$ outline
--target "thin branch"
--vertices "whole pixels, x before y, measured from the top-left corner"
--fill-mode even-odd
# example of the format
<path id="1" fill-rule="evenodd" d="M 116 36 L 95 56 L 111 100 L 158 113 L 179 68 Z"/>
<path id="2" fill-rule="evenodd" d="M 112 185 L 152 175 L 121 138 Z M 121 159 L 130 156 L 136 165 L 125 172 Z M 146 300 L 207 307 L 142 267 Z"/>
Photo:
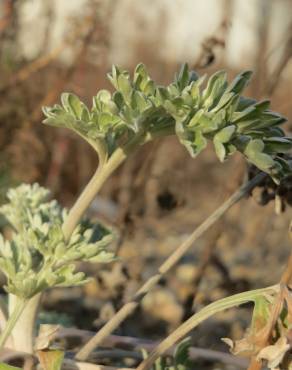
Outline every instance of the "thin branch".
<path id="1" fill-rule="evenodd" d="M 100 189 L 109 176 L 123 161 L 126 157 L 127 154 L 121 149 L 117 149 L 110 158 L 106 164 L 100 163 L 98 168 L 90 181 L 87 185 L 84 190 L 71 209 L 67 218 L 64 223 L 63 228 L 63 232 L 66 239 L 69 239 L 77 224 Z"/>
<path id="2" fill-rule="evenodd" d="M 25 81 L 33 74 L 49 65 L 52 61 L 56 60 L 63 51 L 78 38 L 79 28 L 75 34 L 71 36 L 71 39 L 66 38 L 55 48 L 47 54 L 40 57 L 28 64 L 23 67 L 18 71 L 15 74 L 4 86 L 0 87 L 0 95 L 4 94 L 10 89 Z M 98 20 L 94 13 L 93 14 L 89 21 L 89 27 L 86 23 L 82 28 L 86 28 L 86 33 L 84 37 L 81 38 L 81 46 L 78 50 L 77 54 L 75 58 L 75 62 L 68 70 L 70 75 L 71 69 L 75 70 L 76 61 L 84 57 L 86 51 L 90 43 L 92 37 L 95 31 Z"/>
<path id="3" fill-rule="evenodd" d="M 149 278 L 133 297 L 132 300 L 127 303 L 116 313 L 112 319 L 108 321 L 94 337 L 86 344 L 79 351 L 76 355 L 76 358 L 83 361 L 87 359 L 91 352 L 129 316 L 133 313 L 138 306 L 141 300 L 181 258 L 199 237 L 213 225 L 217 220 L 221 218 L 223 214 L 249 192 L 266 177 L 266 174 L 261 173 L 241 187 L 226 201 L 219 207 L 188 237 L 186 241 L 182 243 L 160 267 L 157 272 L 157 274 Z"/>
<path id="4" fill-rule="evenodd" d="M 12 88 L 23 82 L 29 78 L 32 74 L 44 68 L 59 56 L 62 51 L 64 50 L 65 44 L 61 44 L 61 45 L 52 50 L 48 55 L 42 56 L 29 64 L 20 69 L 8 82 L 8 83 L 1 87 L 0 90 L 0 94 L 4 94 L 8 91 L 7 90 Z"/>

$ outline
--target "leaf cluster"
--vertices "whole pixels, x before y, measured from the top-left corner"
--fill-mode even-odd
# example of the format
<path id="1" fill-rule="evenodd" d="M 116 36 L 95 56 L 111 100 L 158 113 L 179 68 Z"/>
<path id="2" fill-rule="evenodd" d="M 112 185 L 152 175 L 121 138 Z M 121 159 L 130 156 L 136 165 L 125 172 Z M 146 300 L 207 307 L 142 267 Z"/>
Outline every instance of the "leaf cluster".
<path id="1" fill-rule="evenodd" d="M 107 246 L 113 240 L 113 235 L 110 230 L 98 224 L 94 225 L 87 221 L 80 223 L 68 241 L 65 240 L 62 230 L 62 224 L 67 216 L 66 211 L 62 209 L 56 201 L 48 201 L 49 191 L 36 184 L 31 185 L 23 184 L 16 188 L 9 190 L 7 195 L 9 202 L 0 208 L 0 212 L 4 215 L 12 228 L 11 237 L 6 239 L 0 233 L 0 267 L 7 279 L 6 291 L 24 299 L 29 298 L 49 287 L 77 285 L 87 281 L 84 273 L 75 271 L 75 261 L 108 262 L 114 258 L 113 254 L 107 250 Z"/>
<path id="2" fill-rule="evenodd" d="M 183 65 L 173 82 L 165 87 L 157 85 L 149 76 L 143 64 L 136 66 L 132 80 L 128 72 L 113 66 L 112 71 L 108 76 L 115 89 L 113 94 L 106 90 L 101 90 L 93 99 L 91 110 L 73 94 L 66 93 L 61 96 L 62 105 L 43 108 L 46 116 L 44 123 L 60 127 L 67 127 L 78 133 L 94 147 L 98 153 L 104 157 L 109 157 L 117 147 L 123 147 L 133 138 L 139 136 L 142 143 L 158 135 L 176 134 L 193 158 L 206 148 L 208 141 L 212 141 L 219 160 L 223 161 L 230 155 L 237 151 L 243 154 L 249 162 L 271 175 L 276 182 L 292 170 L 282 154 L 292 149 L 292 140 L 286 136 L 280 125 L 285 122 L 285 118 L 269 109 L 269 101 L 258 101 L 241 96 L 251 77 L 251 71 L 242 72 L 229 84 L 225 71 L 216 72 L 204 84 L 205 76 L 200 77 L 194 72 L 189 70 L 187 65 Z"/>

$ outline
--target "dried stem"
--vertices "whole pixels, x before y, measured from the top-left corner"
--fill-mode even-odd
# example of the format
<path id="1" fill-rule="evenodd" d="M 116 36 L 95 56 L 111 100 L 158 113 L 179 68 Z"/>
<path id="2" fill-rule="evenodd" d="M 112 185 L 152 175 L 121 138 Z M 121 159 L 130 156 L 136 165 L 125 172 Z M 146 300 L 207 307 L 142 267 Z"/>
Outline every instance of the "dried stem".
<path id="1" fill-rule="evenodd" d="M 100 331 L 86 344 L 80 350 L 76 355 L 77 359 L 82 361 L 86 360 L 92 351 L 110 334 L 130 315 L 132 314 L 139 304 L 142 299 L 160 280 L 180 259 L 199 237 L 207 230 L 231 207 L 236 203 L 245 195 L 252 190 L 254 186 L 261 182 L 266 175 L 261 173 L 241 187 L 198 227 L 194 231 L 185 242 L 182 243 L 160 267 L 157 272 L 157 274 L 148 279 L 140 289 L 136 292 L 131 301 L 127 303 L 116 313 L 112 319 L 108 321 Z"/>
<path id="2" fill-rule="evenodd" d="M 273 330 L 276 324 L 282 309 L 285 297 L 285 288 L 291 284 L 292 274 L 292 250 L 291 252 L 288 261 L 282 274 L 280 280 L 279 284 L 280 286 L 280 290 L 274 302 L 271 313 L 269 321 L 269 325 L 266 329 L 261 341 L 261 348 L 263 348 L 268 345 L 269 345 L 269 341 Z M 263 365 L 262 362 L 257 360 L 256 356 L 253 356 L 250 361 L 249 365 L 248 370 L 261 370 Z M 289 232 L 291 238 L 292 234 L 292 223 L 290 223 Z"/>

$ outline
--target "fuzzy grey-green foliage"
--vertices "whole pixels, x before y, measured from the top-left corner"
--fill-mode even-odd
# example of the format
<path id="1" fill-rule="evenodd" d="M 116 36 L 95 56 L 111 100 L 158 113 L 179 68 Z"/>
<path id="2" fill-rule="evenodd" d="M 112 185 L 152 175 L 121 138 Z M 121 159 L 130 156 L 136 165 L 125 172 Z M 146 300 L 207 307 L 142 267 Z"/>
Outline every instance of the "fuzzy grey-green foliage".
<path id="1" fill-rule="evenodd" d="M 90 110 L 76 95 L 66 93 L 62 95 L 62 106 L 58 105 L 44 108 L 45 117 L 44 123 L 60 127 L 66 127 L 72 129 L 84 138 L 98 151 L 104 147 L 109 157 L 117 147 L 124 145 L 136 135 L 147 135 L 170 128 L 194 158 L 206 147 L 209 140 L 213 142 L 216 153 L 220 161 L 224 161 L 227 157 L 237 151 L 241 152 L 249 162 L 271 175 L 276 182 L 291 171 L 288 162 L 283 159 L 283 154 L 292 149 L 292 139 L 287 137 L 284 132 L 279 126 L 285 122 L 285 118 L 269 109 L 269 101 L 258 102 L 240 95 L 250 80 L 251 72 L 247 71 L 240 74 L 229 84 L 224 71 L 215 72 L 204 85 L 205 76 L 199 77 L 194 71 L 189 71 L 187 65 L 183 66 L 172 83 L 165 87 L 157 85 L 149 76 L 143 64 L 139 64 L 136 68 L 132 80 L 128 72 L 113 66 L 112 71 L 108 76 L 116 91 L 112 94 L 106 90 L 101 90 L 93 99 L 93 104 Z"/>
<path id="2" fill-rule="evenodd" d="M 24 184 L 8 191 L 7 197 L 10 202 L 0 207 L 0 211 L 12 227 L 12 237 L 6 240 L 0 233 L 0 267 L 7 279 L 6 291 L 23 298 L 29 298 L 49 287 L 78 285 L 87 281 L 85 273 L 75 271 L 75 262 L 79 261 L 100 262 L 108 262 L 114 259 L 113 253 L 107 251 L 107 247 L 113 238 L 112 233 L 101 225 L 94 225 L 85 220 L 75 230 L 68 242 L 64 238 L 62 227 L 63 222 L 66 217 L 66 213 L 55 200 L 48 202 L 49 191 L 36 184 L 30 185 Z"/>

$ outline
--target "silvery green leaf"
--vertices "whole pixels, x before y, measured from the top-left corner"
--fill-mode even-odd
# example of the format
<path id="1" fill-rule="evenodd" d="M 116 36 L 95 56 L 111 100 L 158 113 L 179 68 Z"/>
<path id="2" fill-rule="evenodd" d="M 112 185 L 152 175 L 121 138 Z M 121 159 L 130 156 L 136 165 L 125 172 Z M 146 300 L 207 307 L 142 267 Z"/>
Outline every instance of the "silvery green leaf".
<path id="1" fill-rule="evenodd" d="M 143 88 L 143 92 L 148 96 L 156 94 L 155 93 L 156 87 L 154 81 L 149 79 Z"/>
<path id="2" fill-rule="evenodd" d="M 207 144 L 207 140 L 204 136 L 202 132 L 203 131 L 198 130 L 194 132 L 194 138 L 190 144 L 191 146 L 191 153 L 192 157 L 194 157 L 196 156 L 202 151 L 206 148 Z M 188 146 L 187 148 L 189 148 Z"/>
<path id="3" fill-rule="evenodd" d="M 164 106 L 167 112 L 169 112 L 172 116 L 176 117 L 178 113 L 178 109 L 180 109 L 176 106 L 178 105 L 172 104 L 174 103 L 170 100 L 166 100 L 165 102 L 164 100 Z"/>
<path id="4" fill-rule="evenodd" d="M 80 285 L 85 283 L 89 281 L 86 279 L 85 274 L 82 272 L 75 272 L 75 266 L 73 265 L 68 265 L 63 267 L 56 271 L 57 276 L 56 285 L 57 286 L 62 286 L 64 287 L 69 286 Z"/>
<path id="5" fill-rule="evenodd" d="M 53 126 L 58 127 L 72 128 L 73 123 L 74 125 L 74 120 L 75 118 L 69 113 L 65 111 L 62 107 L 56 105 L 52 108 L 43 108 L 43 112 L 47 118 L 42 122 L 45 124 Z"/>
<path id="6" fill-rule="evenodd" d="M 194 107 L 194 100 L 191 95 L 189 89 L 186 88 L 186 90 L 185 88 L 183 92 L 182 90 L 181 96 L 184 102 L 184 104 L 190 107 L 190 109 L 193 109 Z"/>
<path id="7" fill-rule="evenodd" d="M 238 127 L 239 131 L 244 132 L 245 132 L 251 129 L 256 130 L 262 130 L 263 133 L 266 133 L 265 129 L 268 128 L 284 123 L 286 120 L 285 118 L 279 115 L 272 113 L 274 112 L 267 111 L 260 113 L 256 110 L 252 111 L 250 111 L 250 113 L 245 117 L 237 122 Z"/>
<path id="8" fill-rule="evenodd" d="M 206 77 L 206 75 L 203 75 L 195 81 L 191 83 L 191 95 L 193 99 L 198 100 L 200 97 L 200 88 L 204 81 L 205 81 Z"/>
<path id="9" fill-rule="evenodd" d="M 270 138 L 265 138 L 264 140 L 265 146 L 265 150 L 269 153 L 284 153 L 292 150 L 292 139 L 290 138 L 276 137 L 272 137 Z"/>
<path id="10" fill-rule="evenodd" d="M 67 250 L 66 246 L 64 242 L 60 242 L 56 247 L 54 253 L 57 259 L 59 259 L 65 255 Z"/>
<path id="11" fill-rule="evenodd" d="M 95 103 L 98 108 L 99 104 L 99 103 L 108 104 L 111 100 L 111 94 L 108 90 L 102 89 L 104 90 L 100 90 L 94 98 L 94 105 Z"/>
<path id="12" fill-rule="evenodd" d="M 220 99 L 215 107 L 210 110 L 213 112 L 219 112 L 224 108 L 230 104 L 231 104 L 233 98 L 237 96 L 235 93 L 231 92 L 225 92 Z"/>
<path id="13" fill-rule="evenodd" d="M 248 157 L 253 164 L 254 164 L 260 169 L 266 172 L 268 172 L 275 167 L 275 162 L 273 158 L 269 155 L 264 153 L 258 153 L 256 156 L 252 157 L 248 156 Z"/>
<path id="14" fill-rule="evenodd" d="M 144 112 L 144 111 L 150 107 L 151 107 L 151 104 L 141 92 L 135 91 L 134 90 L 132 97 L 132 105 L 139 110 L 140 113 Z"/>
<path id="15" fill-rule="evenodd" d="M 169 94 L 171 98 L 174 98 L 180 95 L 180 92 L 176 85 L 173 83 L 171 84 L 167 87 L 167 89 Z"/>
<path id="16" fill-rule="evenodd" d="M 90 121 L 90 113 L 87 107 L 82 103 L 81 106 L 82 110 L 81 108 L 81 113 L 80 120 L 87 123 Z M 87 129 L 86 130 L 87 132 Z"/>
<path id="17" fill-rule="evenodd" d="M 234 154 L 237 150 L 236 146 L 232 144 L 228 143 L 225 146 L 225 148 L 227 152 L 228 155 L 230 155 Z"/>
<path id="18" fill-rule="evenodd" d="M 123 73 L 119 75 L 117 80 L 118 82 L 118 89 L 121 93 L 126 101 L 129 103 L 132 90 L 132 86 L 128 76 L 125 74 Z"/>
<path id="19" fill-rule="evenodd" d="M 232 123 L 232 118 L 234 114 L 234 112 L 238 109 L 237 107 L 239 99 L 239 95 L 234 95 L 230 101 L 226 104 L 225 109 L 224 107 L 225 113 L 226 121 Z"/>
<path id="20" fill-rule="evenodd" d="M 250 140 L 250 142 L 248 143 L 244 152 L 250 161 L 256 165 L 259 168 L 264 171 L 268 171 L 274 167 L 275 166 L 275 162 L 271 156 L 263 152 L 264 150 L 265 145 L 263 141 L 259 139 L 254 139 L 256 140 Z"/>
<path id="21" fill-rule="evenodd" d="M 90 262 L 99 263 L 109 263 L 115 261 L 117 258 L 114 253 L 105 251 L 106 250 L 102 250 L 96 255 L 94 255 L 88 259 Z"/>
<path id="22" fill-rule="evenodd" d="M 78 119 L 81 117 L 82 109 L 83 107 L 81 102 L 77 96 L 73 94 L 69 93 L 63 93 L 61 96 L 61 101 L 65 111 L 71 114 L 76 118 Z"/>
<path id="23" fill-rule="evenodd" d="M 190 120 L 188 124 L 188 128 L 189 126 L 190 128 L 199 126 L 201 117 L 204 115 L 204 111 L 205 110 L 201 109 L 197 111 Z"/>
<path id="24" fill-rule="evenodd" d="M 125 102 L 123 95 L 118 91 L 116 91 L 113 95 L 113 100 L 117 106 L 120 111 L 124 106 Z"/>
<path id="25" fill-rule="evenodd" d="M 216 120 L 211 119 L 214 117 L 207 112 L 206 112 L 202 109 L 201 109 L 193 116 L 188 125 L 188 127 L 193 128 L 195 129 L 193 130 L 197 130 L 197 127 L 200 127 L 200 130 L 204 133 L 209 133 L 215 131 L 218 127 L 216 121 Z"/>
<path id="26" fill-rule="evenodd" d="M 175 80 L 177 85 L 181 92 L 187 85 L 188 85 L 190 77 L 189 74 L 189 69 L 187 64 L 186 63 L 182 65 L 180 71 L 175 76 Z"/>
<path id="27" fill-rule="evenodd" d="M 215 138 L 214 137 L 214 141 L 213 141 L 216 154 L 220 161 L 223 162 L 225 160 L 226 156 L 226 150 L 224 144 Z"/>
<path id="28" fill-rule="evenodd" d="M 215 104 L 219 101 L 227 87 L 226 72 L 224 71 L 218 71 L 210 77 L 206 88 L 203 92 L 203 94 L 204 106 L 208 108 L 208 109 L 212 109 L 213 104 Z"/>
<path id="29" fill-rule="evenodd" d="M 237 94 L 239 94 L 242 92 L 249 82 L 251 77 L 252 73 L 251 71 L 245 71 L 236 76 L 236 77 L 229 85 L 226 91 L 229 92 L 233 92 Z"/>
<path id="30" fill-rule="evenodd" d="M 121 72 L 117 66 L 113 65 L 112 68 L 112 72 L 106 75 L 112 84 L 117 90 L 119 89 L 118 82 L 118 78 L 121 73 Z"/>
<path id="31" fill-rule="evenodd" d="M 102 112 L 102 114 L 101 112 L 98 118 L 98 121 L 99 125 L 102 130 L 106 130 L 107 126 L 108 126 L 112 125 L 113 121 L 113 117 L 110 113 L 106 113 Z"/>
<path id="32" fill-rule="evenodd" d="M 216 127 L 218 129 L 223 128 L 226 124 L 226 112 L 223 110 L 221 110 L 214 114 L 211 114 L 212 119 L 214 127 Z"/>
<path id="33" fill-rule="evenodd" d="M 165 100 L 169 99 L 169 94 L 168 90 L 164 87 L 162 86 L 158 86 L 156 90 L 156 95 L 160 101 L 160 104 L 163 104 Z"/>
<path id="34" fill-rule="evenodd" d="M 263 140 L 259 139 L 254 139 L 256 140 L 250 140 L 246 147 L 245 152 L 248 155 L 253 156 L 263 151 L 265 146 Z"/>
<path id="35" fill-rule="evenodd" d="M 287 120 L 286 118 L 279 114 L 274 112 L 268 111 L 261 113 L 261 119 L 262 121 L 268 123 L 264 126 L 266 127 L 267 125 L 269 126 L 273 126 L 280 125 L 286 122 Z"/>
<path id="36" fill-rule="evenodd" d="M 262 131 L 260 130 L 262 123 L 260 119 L 259 118 L 255 118 L 255 119 L 246 120 L 238 123 L 237 125 L 238 129 L 238 132 L 242 133 L 246 133 L 246 134 L 259 129 L 258 133 L 262 136 Z"/>
<path id="37" fill-rule="evenodd" d="M 236 130 L 236 126 L 234 125 L 229 125 L 231 126 L 227 126 L 215 134 L 214 139 L 218 141 L 219 142 L 224 143 L 228 143 L 231 139 Z"/>
<path id="38" fill-rule="evenodd" d="M 256 102 L 256 100 L 254 99 L 249 98 L 241 96 L 240 96 L 238 104 L 238 111 L 242 111 L 244 110 L 250 106 L 254 105 Z"/>
<path id="39" fill-rule="evenodd" d="M 270 101 L 268 100 L 264 100 L 262 101 L 256 102 L 254 105 L 259 112 L 267 111 L 268 110 L 270 105 Z"/>
<path id="40" fill-rule="evenodd" d="M 24 298 L 31 297 L 36 293 L 38 284 L 36 277 L 30 276 L 24 277 L 23 275 L 23 277 L 18 280 L 20 281 L 14 281 L 13 283 L 18 290 L 21 291 L 22 297 Z M 17 279 L 21 276 L 18 275 L 20 274 L 16 275 L 16 279 Z M 18 292 L 18 296 L 20 293 L 21 292 Z"/>
<path id="41" fill-rule="evenodd" d="M 235 112 L 232 117 L 232 122 L 235 123 L 240 123 L 243 121 L 248 121 L 252 120 L 257 119 L 259 118 L 259 114 L 255 106 L 251 106 L 240 112 Z"/>
<path id="42" fill-rule="evenodd" d="M 285 132 L 279 127 L 270 127 L 266 130 L 262 130 L 263 134 L 264 132 L 265 137 L 285 137 Z"/>
<path id="43" fill-rule="evenodd" d="M 149 76 L 146 70 L 145 64 L 141 63 L 137 65 L 134 72 L 134 78 L 133 80 L 136 86 L 140 87 L 140 85 L 143 81 L 147 81 L 149 78 Z"/>
<path id="44" fill-rule="evenodd" d="M 288 161 L 281 157 L 277 156 L 276 158 L 275 156 L 275 162 L 279 163 L 281 165 L 283 174 L 281 175 L 284 177 L 291 174 L 292 170 L 291 166 Z"/>

